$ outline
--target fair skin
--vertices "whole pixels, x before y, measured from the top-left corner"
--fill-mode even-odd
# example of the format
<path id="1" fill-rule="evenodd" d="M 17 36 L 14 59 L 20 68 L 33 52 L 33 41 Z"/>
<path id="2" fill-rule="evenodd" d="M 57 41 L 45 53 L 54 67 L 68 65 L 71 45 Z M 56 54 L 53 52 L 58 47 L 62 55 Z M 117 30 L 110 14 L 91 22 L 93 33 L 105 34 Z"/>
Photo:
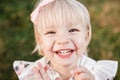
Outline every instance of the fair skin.
<path id="1" fill-rule="evenodd" d="M 41 28 L 41 33 L 38 37 L 37 35 L 37 41 L 39 45 L 40 45 L 42 50 L 44 54 L 51 62 L 52 67 L 59 73 L 61 77 L 56 80 L 69 80 L 69 78 L 73 75 L 75 76 L 75 80 L 94 80 L 94 76 L 84 67 L 83 66 L 79 67 L 77 66 L 77 62 L 80 57 L 81 57 L 85 50 L 87 46 L 88 41 L 88 32 L 84 27 L 82 24 L 72 23 L 73 24 L 58 25 L 60 26 L 56 25 L 44 27 Z M 35 67 L 33 70 L 35 74 L 37 80 L 50 80 L 48 75 L 46 74 L 46 70 L 44 69 L 40 63 L 38 63 L 38 67 Z"/>

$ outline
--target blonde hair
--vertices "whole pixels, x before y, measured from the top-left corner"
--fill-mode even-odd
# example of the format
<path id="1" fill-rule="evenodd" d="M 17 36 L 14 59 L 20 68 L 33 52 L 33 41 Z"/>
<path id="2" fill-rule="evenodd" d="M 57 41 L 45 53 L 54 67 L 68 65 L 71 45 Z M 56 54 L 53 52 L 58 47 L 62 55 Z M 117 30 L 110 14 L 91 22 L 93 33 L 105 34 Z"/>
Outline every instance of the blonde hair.
<path id="1" fill-rule="evenodd" d="M 34 27 L 36 27 L 36 31 L 39 32 L 35 35 L 39 35 L 41 32 L 41 28 L 44 26 L 49 26 L 58 25 L 70 23 L 76 23 L 77 21 L 78 25 L 80 22 L 80 25 L 82 20 L 83 26 L 83 27 L 87 28 L 85 29 L 89 31 L 89 41 L 90 43 L 91 35 L 91 30 L 90 17 L 88 11 L 84 5 L 79 2 L 75 0 L 56 0 L 53 2 L 48 4 L 41 9 L 38 16 L 38 25 Z M 35 48 L 39 51 L 40 51 L 40 47 L 37 42 L 37 47 Z"/>

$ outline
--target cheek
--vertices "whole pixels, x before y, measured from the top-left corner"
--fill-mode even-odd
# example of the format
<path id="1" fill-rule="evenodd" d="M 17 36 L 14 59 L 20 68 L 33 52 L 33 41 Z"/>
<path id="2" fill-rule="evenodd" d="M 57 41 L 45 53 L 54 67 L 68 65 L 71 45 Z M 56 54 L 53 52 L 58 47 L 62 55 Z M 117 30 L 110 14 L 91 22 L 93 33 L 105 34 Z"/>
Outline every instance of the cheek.
<path id="1" fill-rule="evenodd" d="M 85 54 L 86 52 L 86 47 L 83 43 L 79 43 L 81 44 L 78 44 L 78 50 L 77 50 L 79 55 Z"/>
<path id="2" fill-rule="evenodd" d="M 43 41 L 42 45 L 41 46 L 42 50 L 45 50 L 43 51 L 48 50 L 49 50 L 50 46 L 50 42 L 49 44 L 48 41 Z"/>
<path id="3" fill-rule="evenodd" d="M 49 58 L 51 55 L 51 48 L 49 43 L 48 42 L 50 41 L 43 41 L 42 46 L 41 44 L 41 48 L 43 55 L 44 56 L 45 56 Z"/>
<path id="4" fill-rule="evenodd" d="M 78 49 L 83 50 L 86 48 L 85 43 L 86 42 L 79 42 L 77 46 L 78 46 Z"/>
<path id="5" fill-rule="evenodd" d="M 41 43 L 41 47 L 43 51 L 44 52 L 46 52 L 44 53 L 51 51 L 53 43 L 51 39 L 49 39 L 43 38 Z"/>
<path id="6" fill-rule="evenodd" d="M 80 38 L 78 40 L 78 44 L 81 46 L 79 47 L 83 47 L 84 48 L 86 44 L 85 35 L 86 34 L 81 34 Z"/>
<path id="7" fill-rule="evenodd" d="M 78 53 L 82 54 L 86 52 L 86 45 L 84 44 L 86 44 L 84 39 L 77 39 L 76 44 L 76 48 L 77 46 Z"/>

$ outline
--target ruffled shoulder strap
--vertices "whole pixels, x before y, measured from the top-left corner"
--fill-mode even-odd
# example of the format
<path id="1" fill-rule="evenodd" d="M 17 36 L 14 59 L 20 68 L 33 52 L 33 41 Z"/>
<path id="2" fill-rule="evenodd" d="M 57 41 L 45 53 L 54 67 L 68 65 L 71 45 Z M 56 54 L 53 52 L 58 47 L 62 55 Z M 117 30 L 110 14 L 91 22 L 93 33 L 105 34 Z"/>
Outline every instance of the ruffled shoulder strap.
<path id="1" fill-rule="evenodd" d="M 118 66 L 118 62 L 117 61 L 109 60 L 102 60 L 96 61 L 93 59 L 86 56 L 83 56 L 83 57 L 80 64 L 82 65 L 80 66 L 83 66 L 87 68 L 95 77 L 95 80 L 113 80 L 113 79 L 115 76 L 117 72 Z"/>
<path id="2" fill-rule="evenodd" d="M 18 76 L 24 71 L 24 69 L 33 64 L 34 62 L 25 61 L 21 60 L 16 60 L 15 62 L 14 60 L 13 67 L 13 68 Z"/>
<path id="3" fill-rule="evenodd" d="M 96 80 L 113 80 L 117 72 L 118 66 L 118 62 L 117 61 L 107 60 L 99 60 L 101 61 L 97 61 L 95 65 L 92 70 L 92 71 L 95 76 Z"/>
<path id="4" fill-rule="evenodd" d="M 39 62 L 44 66 L 46 65 L 46 58 L 44 57 L 34 62 L 27 61 L 21 60 L 17 60 L 13 62 L 13 68 L 15 71 L 19 79 L 21 79 L 25 76 L 24 75 L 28 74 L 28 70 L 29 71 L 33 68 L 31 67 L 34 67 L 38 61 Z M 29 73 L 30 73 L 31 72 L 29 72 Z"/>

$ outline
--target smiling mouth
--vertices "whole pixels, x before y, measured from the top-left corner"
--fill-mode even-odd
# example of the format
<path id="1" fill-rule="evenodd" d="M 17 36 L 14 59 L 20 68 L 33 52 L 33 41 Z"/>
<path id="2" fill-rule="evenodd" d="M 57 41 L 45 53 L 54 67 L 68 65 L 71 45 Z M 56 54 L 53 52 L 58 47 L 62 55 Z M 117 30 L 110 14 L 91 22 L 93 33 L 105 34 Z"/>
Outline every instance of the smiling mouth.
<path id="1" fill-rule="evenodd" d="M 70 57 L 70 56 L 73 52 L 75 50 L 58 50 L 60 51 L 56 51 L 56 52 L 59 56 L 63 58 L 67 58 Z"/>

